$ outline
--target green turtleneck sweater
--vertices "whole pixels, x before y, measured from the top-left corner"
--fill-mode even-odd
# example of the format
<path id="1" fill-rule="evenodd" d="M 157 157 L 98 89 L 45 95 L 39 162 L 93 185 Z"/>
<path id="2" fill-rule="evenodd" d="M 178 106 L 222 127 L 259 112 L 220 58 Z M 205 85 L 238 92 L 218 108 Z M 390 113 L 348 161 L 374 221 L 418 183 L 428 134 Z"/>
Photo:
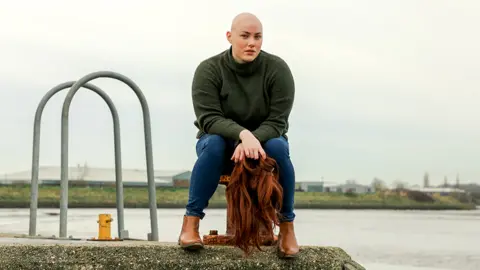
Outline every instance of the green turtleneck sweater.
<path id="1" fill-rule="evenodd" d="M 231 48 L 219 54 L 202 61 L 195 71 L 192 86 L 192 95 L 194 111 L 196 116 L 195 125 L 198 129 L 197 138 L 206 133 L 220 135 L 226 138 L 238 141 L 240 132 L 245 129 L 249 129 L 261 143 L 270 139 L 286 135 L 289 126 L 288 119 L 293 106 L 295 88 L 293 76 L 286 62 L 277 56 L 261 51 L 255 60 L 249 63 L 240 64 L 232 58 Z"/>

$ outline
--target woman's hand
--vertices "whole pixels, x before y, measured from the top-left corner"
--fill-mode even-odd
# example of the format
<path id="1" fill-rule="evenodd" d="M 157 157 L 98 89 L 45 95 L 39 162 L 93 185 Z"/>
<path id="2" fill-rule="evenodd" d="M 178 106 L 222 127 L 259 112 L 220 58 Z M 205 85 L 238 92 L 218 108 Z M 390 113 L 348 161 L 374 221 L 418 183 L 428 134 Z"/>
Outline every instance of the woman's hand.
<path id="1" fill-rule="evenodd" d="M 240 132 L 240 138 L 242 142 L 243 146 L 243 151 L 245 156 L 256 160 L 257 159 L 261 156 L 264 160 L 266 158 L 266 154 L 257 138 L 249 131 L 248 130 L 244 130 Z"/>
<path id="2" fill-rule="evenodd" d="M 241 143 L 237 145 L 231 158 L 231 160 L 232 160 L 236 163 L 243 160 L 244 158 L 244 149 L 242 143 Z"/>

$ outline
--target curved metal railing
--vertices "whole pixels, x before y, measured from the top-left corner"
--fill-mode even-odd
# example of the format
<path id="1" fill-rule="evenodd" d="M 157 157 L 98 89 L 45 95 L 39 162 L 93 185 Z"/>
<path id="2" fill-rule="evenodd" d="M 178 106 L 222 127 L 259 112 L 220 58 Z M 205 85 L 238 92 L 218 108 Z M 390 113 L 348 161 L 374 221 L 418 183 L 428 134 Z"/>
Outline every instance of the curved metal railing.
<path id="1" fill-rule="evenodd" d="M 70 105 L 76 92 L 82 87 L 89 89 L 97 93 L 105 100 L 111 111 L 114 124 L 116 185 L 117 196 L 116 197 L 118 220 L 118 231 L 120 238 L 128 238 L 128 232 L 124 228 L 122 171 L 121 164 L 120 131 L 118 115 L 117 111 L 110 98 L 102 90 L 88 82 L 98 78 L 111 78 L 121 81 L 130 87 L 134 91 L 140 102 L 143 112 L 145 145 L 149 202 L 151 226 L 151 233 L 148 234 L 148 240 L 153 241 L 158 241 L 158 228 L 156 198 L 156 188 L 154 179 L 153 158 L 150 114 L 147 101 L 139 87 L 129 78 L 121 74 L 108 71 L 101 71 L 91 73 L 86 75 L 76 82 L 67 82 L 59 85 L 50 90 L 43 98 L 39 104 L 35 116 L 33 142 L 32 167 L 31 203 L 30 210 L 30 221 L 29 236 L 35 236 L 36 232 L 36 222 L 38 202 L 38 186 L 40 131 L 41 116 L 46 103 L 57 93 L 62 90 L 71 87 L 64 101 L 62 110 L 61 135 L 61 168 L 60 185 L 61 189 L 60 202 L 60 223 L 59 238 L 67 238 L 68 184 L 68 137 L 69 113 Z"/>

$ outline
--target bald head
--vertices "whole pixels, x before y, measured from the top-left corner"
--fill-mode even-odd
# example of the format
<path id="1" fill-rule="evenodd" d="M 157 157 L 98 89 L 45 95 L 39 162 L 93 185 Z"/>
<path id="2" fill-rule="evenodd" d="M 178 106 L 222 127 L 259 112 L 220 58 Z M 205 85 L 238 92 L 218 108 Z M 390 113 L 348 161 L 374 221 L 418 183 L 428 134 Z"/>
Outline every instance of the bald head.
<path id="1" fill-rule="evenodd" d="M 233 20 L 231 26 L 231 30 L 227 32 L 227 38 L 232 47 L 232 55 L 235 60 L 240 63 L 250 62 L 254 60 L 258 55 L 260 53 L 263 41 L 263 26 L 259 19 L 254 15 L 250 13 L 239 13 Z"/>
<path id="2" fill-rule="evenodd" d="M 231 30 L 232 32 L 236 30 L 238 30 L 242 31 L 242 28 L 254 26 L 262 31 L 263 26 L 258 17 L 253 14 L 245 12 L 241 13 L 234 17 L 233 21 L 232 19 Z"/>

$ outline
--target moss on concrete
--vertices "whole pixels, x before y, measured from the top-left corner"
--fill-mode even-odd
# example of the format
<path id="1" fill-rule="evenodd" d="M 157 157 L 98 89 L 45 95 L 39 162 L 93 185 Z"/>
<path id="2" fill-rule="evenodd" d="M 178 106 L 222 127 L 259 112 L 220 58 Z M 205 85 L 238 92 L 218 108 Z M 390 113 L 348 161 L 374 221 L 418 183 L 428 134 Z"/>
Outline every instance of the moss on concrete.
<path id="1" fill-rule="evenodd" d="M 19 243 L 0 243 L 0 269 L 112 269 L 166 269 L 170 270 L 183 269 L 279 269 L 296 269 L 351 270 L 366 270 L 353 260 L 350 256 L 340 248 L 326 247 L 302 246 L 300 256 L 293 260 L 284 260 L 277 258 L 274 247 L 265 247 L 263 252 L 257 251 L 251 257 L 245 258 L 239 249 L 231 247 L 207 246 L 204 250 L 197 252 L 187 252 L 182 250 L 175 244 L 140 241 L 106 242 L 79 242 L 71 241 L 65 242 L 57 241 L 61 244 L 40 244 L 28 239 Z"/>

